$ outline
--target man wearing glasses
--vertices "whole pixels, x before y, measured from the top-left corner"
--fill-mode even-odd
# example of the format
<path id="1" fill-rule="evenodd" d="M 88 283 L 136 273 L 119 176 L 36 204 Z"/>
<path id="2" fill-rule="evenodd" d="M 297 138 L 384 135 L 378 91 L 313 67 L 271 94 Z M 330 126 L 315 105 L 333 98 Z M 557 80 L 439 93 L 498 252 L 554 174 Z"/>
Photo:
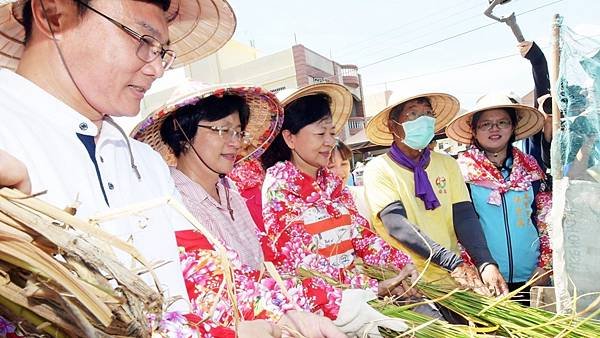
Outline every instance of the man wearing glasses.
<path id="1" fill-rule="evenodd" d="M 60 208 L 78 202 L 76 217 L 85 218 L 134 204 L 177 194 L 168 169 L 159 154 L 146 145 L 128 137 L 113 120 L 112 116 L 134 116 L 139 113 L 140 102 L 155 80 L 159 78 L 170 68 L 192 62 L 215 52 L 232 37 L 236 21 L 232 9 L 225 0 L 2 0 L 0 6 L 0 186 L 14 187 L 27 193 L 48 191 L 40 197 Z M 114 221 L 100 223 L 103 229 L 131 242 L 150 261 L 168 262 L 155 269 L 167 297 L 188 299 L 182 276 L 172 224 L 185 221 L 168 207 L 161 207 Z M 337 329 L 330 323 L 309 314 L 295 312 L 282 317 L 284 324 L 312 337 L 336 337 Z M 250 321 L 239 325 L 237 334 L 241 337 L 267 337 L 281 335 L 279 327 L 262 321 Z M 180 301 L 168 310 L 189 311 L 188 303 Z M 133 262 L 123 261 L 128 267 Z"/>
<path id="2" fill-rule="evenodd" d="M 173 195 L 174 188 L 161 158 L 147 147 L 129 138 L 113 120 L 112 116 L 134 116 L 139 113 L 140 102 L 149 88 L 176 60 L 176 45 L 170 47 L 168 15 L 179 16 L 170 11 L 170 0 L 123 1 L 107 0 L 29 0 L 0 5 L 0 17 L 12 19 L 0 25 L 0 65 L 6 68 L 0 69 L 0 109 L 2 120 L 0 127 L 0 167 L 11 169 L 0 176 L 0 186 L 14 186 L 29 192 L 48 191 L 40 197 L 60 208 L 79 203 L 76 216 L 83 218 L 149 200 Z M 131 217 L 101 224 L 104 230 L 130 241 L 151 261 L 170 261 L 156 270 L 167 297 L 187 296 L 179 266 L 175 240 L 168 225 L 183 220 L 166 206 Z M 213 49 L 204 51 L 204 55 L 214 51 L 229 39 L 235 26 L 235 19 L 228 5 L 222 0 L 220 13 L 231 22 L 215 22 L 227 26 L 225 38 L 214 43 Z M 186 309 L 183 302 L 174 309 Z"/>

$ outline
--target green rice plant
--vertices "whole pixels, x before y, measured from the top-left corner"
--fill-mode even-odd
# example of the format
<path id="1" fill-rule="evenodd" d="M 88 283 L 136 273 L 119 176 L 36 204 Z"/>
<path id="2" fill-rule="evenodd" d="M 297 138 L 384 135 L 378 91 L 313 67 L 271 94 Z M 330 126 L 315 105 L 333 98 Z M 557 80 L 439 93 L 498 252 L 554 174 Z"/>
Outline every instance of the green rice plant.
<path id="1" fill-rule="evenodd" d="M 419 282 L 417 286 L 419 290 L 424 296 L 462 316 L 470 322 L 489 328 L 497 328 L 496 334 L 509 337 L 595 337 L 600 335 L 600 322 L 592 319 L 600 314 L 600 309 L 587 316 L 584 316 L 600 303 L 600 297 L 583 312 L 566 315 L 553 313 L 545 310 L 529 307 L 509 299 L 521 290 L 516 290 L 509 294 L 498 298 L 487 297 L 468 290 L 464 290 L 449 288 L 448 283 L 440 282 L 425 283 Z M 388 269 L 361 264 L 363 272 L 373 278 L 383 280 L 398 273 L 392 269 Z"/>

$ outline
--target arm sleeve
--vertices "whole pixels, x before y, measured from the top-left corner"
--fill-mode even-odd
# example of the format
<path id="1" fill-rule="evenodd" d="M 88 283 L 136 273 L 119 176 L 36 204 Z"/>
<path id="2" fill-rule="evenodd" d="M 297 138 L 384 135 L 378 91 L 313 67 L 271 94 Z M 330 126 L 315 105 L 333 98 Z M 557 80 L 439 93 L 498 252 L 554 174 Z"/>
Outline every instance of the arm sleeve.
<path id="1" fill-rule="evenodd" d="M 544 137 L 543 132 L 539 132 L 539 136 L 541 140 L 541 158 L 542 162 L 546 169 L 547 168 L 551 168 L 551 143 L 546 141 Z"/>
<path id="2" fill-rule="evenodd" d="M 545 56 L 542 51 L 537 44 L 533 42 L 532 46 L 528 52 L 525 56 L 531 63 L 532 67 L 532 71 L 534 83 L 534 106 L 537 107 L 537 98 L 550 93 L 550 86 L 549 73 L 547 63 Z"/>
<path id="3" fill-rule="evenodd" d="M 533 101 L 534 107 L 538 107 L 537 99 L 542 96 L 550 93 L 550 86 L 549 73 L 546 59 L 544 54 L 537 44 L 533 42 L 532 47 L 524 57 L 530 61 L 532 68 L 532 72 L 534 83 L 534 96 Z M 544 140 L 543 132 L 541 131 L 525 140 L 525 145 L 527 153 L 533 155 L 539 163 L 547 168 L 550 168 L 550 144 Z"/>
<path id="4" fill-rule="evenodd" d="M 453 204 L 453 211 L 454 227 L 458 240 L 465 249 L 476 265 L 478 267 L 485 263 L 497 264 L 489 251 L 486 240 L 477 215 L 471 202 L 466 201 Z"/>
<path id="5" fill-rule="evenodd" d="M 420 231 L 417 227 L 410 223 L 406 217 L 406 212 L 401 202 L 396 201 L 384 208 L 379 214 L 379 216 L 390 235 L 405 245 L 415 253 L 426 259 L 431 256 L 431 261 L 440 266 L 450 271 L 454 269 L 463 262 L 459 256 L 437 243 Z"/>

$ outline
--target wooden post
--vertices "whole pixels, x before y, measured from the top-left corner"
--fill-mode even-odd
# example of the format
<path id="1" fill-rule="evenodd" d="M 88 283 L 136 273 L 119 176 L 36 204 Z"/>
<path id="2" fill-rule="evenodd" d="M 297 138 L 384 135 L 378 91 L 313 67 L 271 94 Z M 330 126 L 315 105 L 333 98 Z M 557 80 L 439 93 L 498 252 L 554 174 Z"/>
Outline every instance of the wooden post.
<path id="1" fill-rule="evenodd" d="M 552 101 L 552 131 L 553 138 L 551 150 L 551 161 L 552 175 L 554 180 L 558 180 L 562 179 L 563 167 L 560 154 L 560 141 L 559 136 L 561 124 L 561 113 L 558 104 L 558 81 L 560 65 L 560 30 L 562 19 L 559 14 L 555 14 L 554 17 L 552 29 L 552 67 L 550 76 Z"/>

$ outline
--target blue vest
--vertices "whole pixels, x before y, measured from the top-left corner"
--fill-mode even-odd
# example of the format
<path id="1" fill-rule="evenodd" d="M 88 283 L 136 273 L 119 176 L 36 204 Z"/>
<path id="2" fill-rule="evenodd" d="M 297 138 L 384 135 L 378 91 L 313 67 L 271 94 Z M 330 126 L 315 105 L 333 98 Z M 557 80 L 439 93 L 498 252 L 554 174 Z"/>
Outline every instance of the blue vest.
<path id="1" fill-rule="evenodd" d="M 537 229 L 532 220 L 534 196 L 534 188 L 524 191 L 509 191 L 501 196 L 501 206 L 487 203 L 491 189 L 469 183 L 473 203 L 480 220 L 489 249 L 493 257 L 498 263 L 500 271 L 507 283 L 516 283 L 528 281 L 537 266 L 539 255 L 539 237 Z M 510 174 L 509 169 L 504 168 L 500 171 L 507 181 Z M 509 160 L 507 164 L 513 165 Z"/>

